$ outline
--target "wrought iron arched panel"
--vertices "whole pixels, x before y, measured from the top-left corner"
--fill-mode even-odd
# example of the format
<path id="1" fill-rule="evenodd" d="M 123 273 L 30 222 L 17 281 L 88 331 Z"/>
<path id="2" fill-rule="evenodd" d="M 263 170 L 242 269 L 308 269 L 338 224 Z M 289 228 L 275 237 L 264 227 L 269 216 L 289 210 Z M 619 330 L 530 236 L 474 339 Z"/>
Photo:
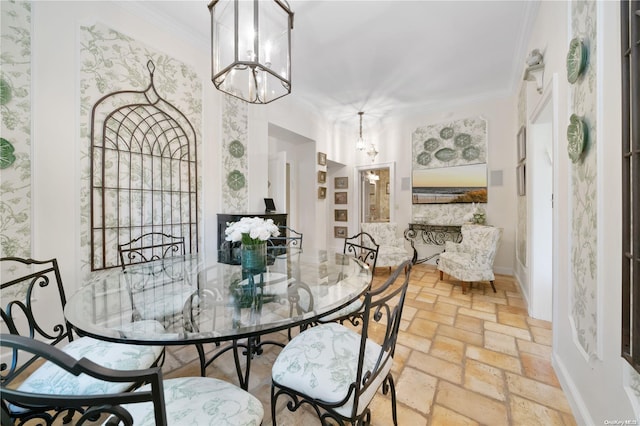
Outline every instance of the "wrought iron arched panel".
<path id="1" fill-rule="evenodd" d="M 154 86 L 153 75 L 155 66 L 150 60 L 147 64 L 151 84 L 143 91 L 117 91 L 104 96 L 93 106 L 91 125 L 91 186 L 90 190 L 91 218 L 91 258 L 92 270 L 109 268 L 119 265 L 118 245 L 128 242 L 146 233 L 157 232 L 184 238 L 186 253 L 198 252 L 198 214 L 196 133 L 186 116 L 174 106 L 159 96 Z"/>

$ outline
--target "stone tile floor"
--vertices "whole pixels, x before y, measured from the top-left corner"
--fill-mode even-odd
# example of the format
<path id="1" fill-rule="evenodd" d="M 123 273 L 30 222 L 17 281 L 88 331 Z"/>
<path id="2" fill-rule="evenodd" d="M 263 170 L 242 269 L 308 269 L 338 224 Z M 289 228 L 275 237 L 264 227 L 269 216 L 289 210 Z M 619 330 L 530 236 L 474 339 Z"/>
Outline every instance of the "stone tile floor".
<path id="1" fill-rule="evenodd" d="M 476 284 L 463 296 L 458 280 L 447 278 L 440 282 L 437 269 L 430 265 L 417 265 L 413 268 L 403 315 L 403 323 L 396 350 L 393 370 L 398 400 L 398 421 L 400 425 L 493 425 L 576 425 L 575 420 L 551 364 L 551 323 L 528 317 L 525 305 L 514 279 L 504 275 L 496 276 L 497 293 L 493 293 L 488 283 Z M 279 350 L 278 346 L 267 346 L 263 354 L 252 360 L 249 391 L 263 402 L 265 410 L 263 425 L 272 424 L 270 402 L 270 368 Z M 164 368 L 166 378 L 200 374 L 194 346 L 169 347 Z M 285 407 L 285 398 L 280 398 L 276 412 L 279 425 L 286 426 L 319 424 L 316 415 L 306 408 L 291 414 Z M 392 425 L 390 398 L 379 392 L 372 402 L 372 426 Z M 208 367 L 207 374 L 237 384 L 232 355 L 229 351 Z M 386 271 L 376 271 L 375 282 L 383 282 L 387 275 Z M 285 332 L 275 336 L 269 335 L 269 339 L 286 341 Z M 206 350 L 213 351 L 216 347 L 209 345 Z"/>

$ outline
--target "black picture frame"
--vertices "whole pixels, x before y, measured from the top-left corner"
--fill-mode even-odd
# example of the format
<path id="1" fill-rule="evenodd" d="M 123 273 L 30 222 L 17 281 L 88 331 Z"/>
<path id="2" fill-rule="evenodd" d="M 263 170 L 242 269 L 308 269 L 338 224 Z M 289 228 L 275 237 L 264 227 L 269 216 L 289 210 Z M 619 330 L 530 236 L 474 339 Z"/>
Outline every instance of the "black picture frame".
<path id="1" fill-rule="evenodd" d="M 273 198 L 264 198 L 265 206 L 265 212 L 272 212 L 276 211 L 275 203 L 274 202 Z"/>

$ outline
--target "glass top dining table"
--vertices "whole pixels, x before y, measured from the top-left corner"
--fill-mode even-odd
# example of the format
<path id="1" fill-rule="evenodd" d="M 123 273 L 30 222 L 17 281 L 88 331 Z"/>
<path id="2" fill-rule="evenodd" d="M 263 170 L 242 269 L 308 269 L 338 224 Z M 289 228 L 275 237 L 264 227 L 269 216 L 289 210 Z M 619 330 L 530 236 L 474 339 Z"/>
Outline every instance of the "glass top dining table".
<path id="1" fill-rule="evenodd" d="M 113 342 L 155 345 L 178 345 L 233 341 L 246 338 L 255 345 L 262 335 L 311 323 L 320 317 L 337 311 L 357 299 L 367 288 L 371 280 L 371 271 L 367 265 L 352 257 L 324 250 L 277 247 L 268 247 L 266 267 L 261 271 L 246 271 L 241 265 L 217 262 L 224 259 L 225 253 L 220 253 L 218 259 L 209 262 L 196 255 L 177 256 L 129 266 L 125 270 L 118 268 L 93 272 L 88 282 L 68 299 L 65 309 L 65 318 L 79 334 Z M 206 364 L 201 353 L 201 371 L 204 376 Z"/>

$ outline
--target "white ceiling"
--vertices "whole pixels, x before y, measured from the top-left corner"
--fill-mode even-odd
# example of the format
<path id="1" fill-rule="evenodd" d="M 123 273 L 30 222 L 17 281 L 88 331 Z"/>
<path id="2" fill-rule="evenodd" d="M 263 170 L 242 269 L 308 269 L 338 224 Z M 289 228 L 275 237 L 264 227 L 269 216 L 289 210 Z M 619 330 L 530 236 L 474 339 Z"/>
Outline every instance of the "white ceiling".
<path id="1" fill-rule="evenodd" d="M 292 36 L 292 93 L 312 105 L 331 120 L 357 122 L 357 111 L 365 111 L 365 120 L 378 119 L 393 113 L 440 108 L 480 99 L 512 94 L 522 76 L 528 38 L 539 0 L 483 1 L 371 0 L 288 0 L 295 16 Z M 172 26 L 208 48 L 210 34 L 208 1 L 185 1 L 142 2 L 145 9 L 151 6 L 153 17 L 170 21 Z"/>

